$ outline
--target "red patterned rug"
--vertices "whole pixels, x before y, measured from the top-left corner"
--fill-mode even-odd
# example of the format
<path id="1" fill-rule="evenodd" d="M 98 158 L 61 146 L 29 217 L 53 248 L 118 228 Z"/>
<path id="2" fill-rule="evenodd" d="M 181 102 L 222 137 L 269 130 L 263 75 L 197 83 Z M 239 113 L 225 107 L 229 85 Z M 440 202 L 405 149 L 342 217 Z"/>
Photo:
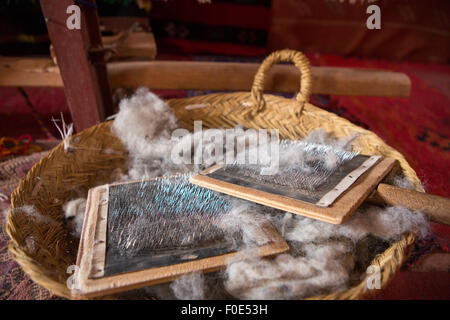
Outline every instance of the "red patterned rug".
<path id="1" fill-rule="evenodd" d="M 0 162 L 0 193 L 8 198 L 0 200 L 0 300 L 11 299 L 18 300 L 25 300 L 34 299 L 39 300 L 56 298 L 47 290 L 35 283 L 24 273 L 19 265 L 11 257 L 7 247 L 9 239 L 5 229 L 7 215 L 7 211 L 9 207 L 10 201 L 9 195 L 13 192 L 20 180 L 42 156 L 48 155 L 48 151 L 45 151 L 27 156 L 14 158 L 6 161 Z"/>

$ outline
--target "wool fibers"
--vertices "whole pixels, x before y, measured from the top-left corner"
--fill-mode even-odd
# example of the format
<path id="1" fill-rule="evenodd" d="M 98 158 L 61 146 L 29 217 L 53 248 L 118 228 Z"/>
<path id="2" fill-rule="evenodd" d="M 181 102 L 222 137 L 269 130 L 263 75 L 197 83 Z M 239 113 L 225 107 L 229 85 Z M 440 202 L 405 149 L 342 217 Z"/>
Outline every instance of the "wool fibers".
<path id="1" fill-rule="evenodd" d="M 151 177 L 160 176 L 171 172 L 171 164 L 164 158 L 169 156 L 173 146 L 170 141 L 172 131 L 177 128 L 177 123 L 175 115 L 171 111 L 169 106 L 146 88 L 139 88 L 133 96 L 123 99 L 119 105 L 119 111 L 115 118 L 112 126 L 112 130 L 120 139 L 128 151 L 130 160 L 128 176 L 124 176 L 123 180 L 139 179 L 143 177 Z"/>
<path id="2" fill-rule="evenodd" d="M 357 250 L 357 245 L 369 235 L 376 237 L 379 241 L 386 240 L 391 243 L 399 238 L 405 232 L 411 231 L 416 233 L 419 237 L 424 236 L 429 232 L 427 222 L 423 214 L 400 207 L 389 207 L 385 209 L 372 206 L 365 206 L 360 209 L 344 225 L 336 225 L 288 213 L 265 214 L 265 217 L 275 226 L 288 242 L 291 248 L 290 254 L 279 255 L 273 260 L 261 258 L 254 255 L 243 257 L 237 261 L 230 261 L 225 272 L 225 288 L 235 297 L 245 299 L 282 299 L 303 298 L 311 295 L 329 292 L 348 287 L 350 278 L 354 277 L 355 261 L 361 259 L 360 255 L 367 254 L 364 250 Z M 371 259 L 375 254 L 381 252 L 371 252 Z"/>
<path id="3" fill-rule="evenodd" d="M 122 181 L 185 173 L 202 170 L 216 163 L 223 163 L 228 158 L 236 159 L 240 157 L 249 158 L 251 151 L 263 144 L 268 149 L 271 141 L 268 133 L 259 135 L 255 145 L 250 142 L 257 132 L 251 128 L 246 130 L 239 126 L 233 129 L 207 129 L 195 132 L 190 132 L 178 127 L 176 118 L 169 106 L 146 88 L 139 88 L 134 95 L 121 101 L 119 105 L 119 110 L 112 125 L 112 131 L 122 142 L 129 153 L 128 174 L 122 177 Z M 243 151 L 227 146 L 227 141 L 243 141 L 246 147 Z M 183 153 L 182 163 L 174 163 L 174 157 L 179 153 Z M 267 162 L 271 159 L 267 157 L 261 161 Z"/>
<path id="4" fill-rule="evenodd" d="M 204 299 L 205 295 L 204 290 L 205 286 L 205 282 L 203 274 L 199 272 L 196 272 L 180 277 L 173 281 L 170 286 L 176 298 L 182 300 L 200 300 Z"/>
<path id="5" fill-rule="evenodd" d="M 41 214 L 37 208 L 33 205 L 26 205 L 11 209 L 8 214 L 11 215 L 20 215 L 25 217 L 28 219 L 32 220 L 34 224 L 40 225 L 40 231 L 45 233 L 45 228 L 52 227 L 58 225 L 59 221 L 56 220 L 49 216 Z M 39 244 L 33 234 L 28 234 L 25 238 L 25 246 L 29 254 L 33 254 L 39 246 Z"/>
<path id="6" fill-rule="evenodd" d="M 72 234 L 78 238 L 80 237 L 83 225 L 84 217 L 86 208 L 86 204 L 87 200 L 84 198 L 79 198 L 77 199 L 71 200 L 65 203 L 63 207 L 65 219 L 67 223 L 68 228 L 70 229 Z"/>
<path id="7" fill-rule="evenodd" d="M 30 219 L 32 219 L 35 223 L 45 225 L 56 225 L 58 222 L 51 217 L 46 215 L 41 214 L 37 208 L 33 205 L 25 205 L 17 208 L 11 209 L 9 214 L 20 215 L 26 216 Z"/>

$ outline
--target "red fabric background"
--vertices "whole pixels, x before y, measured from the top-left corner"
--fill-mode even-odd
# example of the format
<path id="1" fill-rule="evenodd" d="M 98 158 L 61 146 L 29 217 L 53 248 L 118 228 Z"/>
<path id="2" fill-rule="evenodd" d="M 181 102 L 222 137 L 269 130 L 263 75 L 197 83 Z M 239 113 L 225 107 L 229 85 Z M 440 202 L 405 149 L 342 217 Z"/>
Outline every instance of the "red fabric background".
<path id="1" fill-rule="evenodd" d="M 268 49 L 271 51 L 287 47 L 304 51 L 387 59 L 422 61 L 448 63 L 450 56 L 450 2 L 446 0 L 380 0 L 370 2 L 379 6 L 381 10 L 381 30 L 369 30 L 366 26 L 366 21 L 369 16 L 365 11 L 369 5 L 366 1 L 355 1 L 353 5 L 346 1 L 286 0 L 272 0 L 272 23 L 269 34 Z"/>

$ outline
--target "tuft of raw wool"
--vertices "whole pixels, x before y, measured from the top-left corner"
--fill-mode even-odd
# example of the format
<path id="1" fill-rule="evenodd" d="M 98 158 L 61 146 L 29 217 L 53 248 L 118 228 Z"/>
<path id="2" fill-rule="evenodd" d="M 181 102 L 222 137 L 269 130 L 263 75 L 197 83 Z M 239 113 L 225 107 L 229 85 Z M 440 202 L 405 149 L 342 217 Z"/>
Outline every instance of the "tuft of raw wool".
<path id="1" fill-rule="evenodd" d="M 119 111 L 113 123 L 112 128 L 113 132 L 118 136 L 132 156 L 149 157 L 157 156 L 171 153 L 166 151 L 165 142 L 170 139 L 171 133 L 177 126 L 176 118 L 166 103 L 152 92 L 145 88 L 138 88 L 134 95 L 121 101 L 119 105 Z"/>
<path id="2" fill-rule="evenodd" d="M 247 252 L 229 261 L 225 274 L 225 288 L 234 296 L 243 299 L 284 299 L 301 298 L 317 294 L 324 293 L 346 288 L 355 268 L 355 262 L 365 258 L 356 256 L 356 246 L 363 241 L 370 235 L 382 240 L 395 241 L 406 232 L 415 232 L 420 238 L 428 234 L 428 225 L 426 217 L 421 213 L 402 207 L 389 207 L 385 209 L 373 206 L 366 206 L 358 210 L 344 225 L 335 225 L 301 216 L 280 212 L 264 213 L 267 220 L 275 226 L 288 242 L 291 249 L 289 254 L 280 255 L 273 259 L 262 258 Z M 367 255 L 367 251 L 360 253 Z"/>
<path id="3" fill-rule="evenodd" d="M 80 238 L 82 230 L 87 200 L 84 198 L 77 198 L 79 199 L 72 200 L 65 203 L 63 207 L 64 213 L 68 228 L 69 228 L 74 236 Z"/>
<path id="4" fill-rule="evenodd" d="M 52 118 L 52 120 L 55 126 L 59 132 L 63 141 L 64 147 L 64 151 L 67 152 L 71 146 L 71 142 L 70 140 L 72 136 L 74 128 L 73 123 L 67 124 L 65 122 L 63 114 L 61 112 L 61 119 L 59 120 Z M 61 121 L 62 123 L 61 128 L 57 123 L 57 121 Z"/>
<path id="5" fill-rule="evenodd" d="M 42 215 L 34 205 L 25 205 L 20 207 L 12 209 L 9 212 L 9 214 L 16 215 L 16 214 L 20 215 L 24 215 L 33 220 L 36 224 L 53 226 L 59 223 L 51 217 Z M 39 246 L 39 243 L 33 235 L 31 233 L 25 237 L 25 247 L 27 251 L 31 254 L 33 254 Z M 6 216 L 8 213 L 7 209 L 2 213 Z"/>
<path id="6" fill-rule="evenodd" d="M 332 135 L 327 133 L 325 129 L 320 128 L 311 131 L 302 141 L 305 142 L 322 145 L 331 146 L 336 150 L 348 151 L 352 150 L 352 142 L 359 136 L 355 134 L 347 137 L 337 138 Z"/>
<path id="7" fill-rule="evenodd" d="M 202 300 L 205 298 L 205 294 L 204 290 L 205 286 L 205 280 L 203 274 L 200 272 L 194 272 L 189 274 L 182 276 L 173 281 L 170 285 L 171 290 L 177 299 L 182 300 Z"/>
<path id="8" fill-rule="evenodd" d="M 25 238 L 25 246 L 27 249 L 29 253 L 34 253 L 38 245 L 38 243 L 36 239 L 32 236 L 30 235 Z"/>
<path id="9" fill-rule="evenodd" d="M 226 270 L 225 288 L 234 296 L 243 299 L 292 299 L 312 295 L 326 288 L 341 286 L 349 280 L 349 271 L 354 266 L 350 247 L 336 241 L 331 241 L 325 244 L 309 244 L 305 246 L 306 256 L 295 256 L 291 254 L 285 254 L 279 255 L 273 259 L 265 259 L 252 254 L 248 257 L 229 264 Z"/>
<path id="10" fill-rule="evenodd" d="M 235 200 L 229 213 L 228 213 L 221 219 L 220 223 L 221 227 L 225 230 L 227 235 L 242 234 L 242 240 L 244 248 L 248 247 L 261 246 L 271 241 L 270 235 L 267 234 L 264 230 L 264 225 L 266 225 L 270 222 L 264 216 L 259 213 L 257 207 L 245 201 Z"/>
<path id="11" fill-rule="evenodd" d="M 401 206 L 389 207 L 384 209 L 374 206 L 367 206 L 359 209 L 346 223 L 339 225 L 335 225 L 301 216 L 292 217 L 288 223 L 285 222 L 284 229 L 288 228 L 291 231 L 287 231 L 285 237 L 287 240 L 303 242 L 318 241 L 323 241 L 330 238 L 341 237 L 347 238 L 354 242 L 358 241 L 370 234 L 385 240 L 397 240 L 403 233 L 411 231 L 422 237 L 426 236 L 429 232 L 427 219 L 424 214 L 417 211 L 413 211 Z"/>
<path id="12" fill-rule="evenodd" d="M 404 177 L 399 176 L 395 176 L 393 179 L 391 184 L 398 187 L 405 189 L 413 190 L 414 188 L 414 187 L 410 181 L 409 181 Z"/>
<path id="13" fill-rule="evenodd" d="M 131 180 L 198 171 L 217 163 L 223 163 L 228 151 L 233 157 L 237 157 L 237 150 L 227 150 L 225 135 L 230 140 L 236 141 L 238 137 L 245 137 L 247 144 L 250 137 L 257 132 L 251 129 L 244 130 L 238 125 L 234 130 L 226 129 L 207 129 L 191 133 L 186 130 L 177 127 L 177 123 L 175 115 L 166 103 L 145 88 L 140 88 L 131 97 L 123 99 L 119 105 L 119 110 L 112 125 L 112 131 L 122 142 L 129 153 L 128 175 L 122 177 L 123 180 Z M 172 152 L 182 152 L 182 163 L 175 163 Z M 182 136 L 174 134 L 177 129 L 183 132 Z M 214 150 L 223 150 L 222 154 L 215 154 Z M 248 152 L 246 147 L 243 152 Z M 194 156 L 200 158 L 194 160 Z"/>
<path id="14" fill-rule="evenodd" d="M 41 214 L 34 205 L 25 205 L 20 207 L 12 209 L 9 214 L 20 214 L 28 216 L 29 218 L 34 220 L 35 223 L 42 224 L 46 224 L 53 225 L 57 224 L 57 220 L 56 222 L 53 218 Z"/>
<path id="15" fill-rule="evenodd" d="M 171 150 L 173 149 L 174 143 L 171 138 L 172 133 L 177 127 L 176 117 L 165 102 L 146 88 L 139 88 L 131 97 L 123 99 L 119 105 L 119 110 L 112 125 L 112 131 L 123 143 L 129 153 L 128 175 L 123 176 L 121 180 L 130 180 L 160 176 L 168 174 L 179 173 L 188 171 L 179 166 L 175 166 L 170 160 Z"/>
<path id="16" fill-rule="evenodd" d="M 290 167 L 295 166 L 301 168 L 304 173 L 315 172 L 315 163 L 319 162 L 323 163 L 325 168 L 330 172 L 337 168 L 342 162 L 342 156 L 346 157 L 351 156 L 352 148 L 352 143 L 357 137 L 357 135 L 353 135 L 348 137 L 344 137 L 340 139 L 334 137 L 329 134 L 322 128 L 313 130 L 302 140 L 291 142 L 283 141 L 283 148 L 280 148 L 280 157 L 279 161 L 281 167 L 286 166 Z M 318 150 L 312 150 L 315 146 Z M 353 156 L 357 154 L 354 152 Z M 339 154 L 344 154 L 340 156 Z"/>
<path id="17" fill-rule="evenodd" d="M 156 298 L 160 300 L 173 300 L 177 299 L 174 295 L 172 289 L 171 291 L 170 285 L 173 283 L 163 283 L 155 285 L 146 287 L 142 289 L 147 297 L 152 299 Z"/>
<path id="18" fill-rule="evenodd" d="M 243 130 L 238 125 L 234 130 L 226 129 L 207 129 L 192 133 L 186 131 L 184 135 L 177 138 L 173 137 L 169 139 L 163 138 L 148 143 L 149 147 L 153 147 L 153 154 L 148 154 L 144 152 L 140 153 L 138 149 L 129 150 L 131 160 L 129 166 L 128 179 L 132 180 L 144 178 L 149 178 L 158 176 L 201 171 L 212 165 L 225 163 L 229 157 L 236 160 L 240 155 L 248 162 L 250 151 L 263 146 L 268 149 L 268 142 L 261 142 L 257 141 L 257 146 L 247 147 L 242 152 L 235 149 L 227 150 L 225 135 L 228 139 L 236 141 L 238 137 L 247 139 L 247 144 L 249 137 L 255 133 L 252 129 Z M 270 164 L 270 159 L 266 154 L 261 163 Z M 177 161 L 174 161 L 174 156 L 177 156 Z M 220 150 L 216 155 L 215 150 Z M 135 125 L 130 122 L 130 126 Z M 124 137 L 120 137 L 122 141 Z"/>
<path id="19" fill-rule="evenodd" d="M 146 88 L 139 88 L 131 97 L 123 99 L 119 105 L 119 110 L 112 125 L 112 131 L 122 142 L 128 151 L 129 155 L 128 174 L 123 176 L 121 180 L 130 180 L 155 177 L 173 173 L 174 167 L 170 161 L 170 156 L 173 145 L 171 141 L 171 134 L 177 127 L 176 117 L 165 102 Z"/>

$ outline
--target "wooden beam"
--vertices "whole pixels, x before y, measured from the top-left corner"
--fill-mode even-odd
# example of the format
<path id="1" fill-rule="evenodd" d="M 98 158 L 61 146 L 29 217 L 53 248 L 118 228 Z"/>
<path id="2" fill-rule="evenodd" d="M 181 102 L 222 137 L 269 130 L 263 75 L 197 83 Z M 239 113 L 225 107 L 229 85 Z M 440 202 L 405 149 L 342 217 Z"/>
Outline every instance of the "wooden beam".
<path id="1" fill-rule="evenodd" d="M 250 91 L 254 76 L 260 64 L 253 63 L 238 63 L 175 61 L 146 61 L 144 62 L 114 62 L 107 65 L 110 82 L 112 87 L 133 87 L 146 86 L 152 89 L 180 89 Z M 324 94 L 362 96 L 408 97 L 410 93 L 411 83 L 407 75 L 402 73 L 373 69 L 361 69 L 334 67 L 312 67 L 313 83 L 312 90 L 314 94 Z M 51 59 L 24 59 L 0 58 L 0 86 L 63 86 L 56 67 L 52 67 Z M 292 65 L 276 65 L 271 70 L 265 83 L 267 92 L 297 92 L 299 88 L 299 71 Z"/>
<path id="2" fill-rule="evenodd" d="M 33 58 L 11 57 L 0 57 L 0 86 L 11 87 L 63 87 L 63 83 L 59 72 L 59 68 L 55 66 L 52 60 L 47 58 Z"/>
<path id="3" fill-rule="evenodd" d="M 121 32 L 117 35 L 111 36 L 103 36 L 102 40 L 104 47 L 109 47 L 113 49 L 117 52 L 117 55 L 112 55 L 110 61 L 117 60 L 154 60 L 157 53 L 157 46 L 152 32 L 133 32 L 123 35 L 123 38 Z"/>
<path id="4" fill-rule="evenodd" d="M 153 89 L 184 89 L 246 91 L 250 89 L 259 64 L 253 63 L 236 63 L 173 61 L 156 61 L 154 62 L 127 62 L 112 64 L 108 64 L 108 70 L 113 87 L 129 87 L 146 86 Z M 313 94 L 327 94 L 365 96 L 410 96 L 410 80 L 405 74 L 387 71 L 329 67 L 312 67 L 313 83 Z M 269 73 L 265 82 L 265 90 L 276 92 L 294 92 L 299 91 L 299 85 L 300 72 L 292 65 L 278 65 L 273 67 Z"/>
<path id="5" fill-rule="evenodd" d="M 133 17 L 123 16 L 119 17 L 111 16 L 105 16 L 103 17 L 99 17 L 100 23 L 100 30 L 109 32 L 116 33 L 127 30 L 131 27 L 136 23 L 145 30 L 150 30 L 149 17 Z"/>
<path id="6" fill-rule="evenodd" d="M 59 69 L 64 86 L 65 94 L 76 130 L 80 131 L 104 120 L 105 117 L 113 113 L 112 96 L 105 64 L 101 59 L 94 59 L 90 52 L 102 48 L 100 32 L 95 0 L 86 0 L 81 4 L 73 0 L 41 0 L 40 4 L 46 23 L 50 39 L 54 47 Z M 69 15 L 65 12 L 70 5 L 79 5 L 80 9 L 81 29 L 70 30 L 65 23 Z"/>
<path id="7" fill-rule="evenodd" d="M 152 32 L 132 32 L 128 34 L 122 32 L 118 34 L 110 36 L 102 36 L 102 43 L 105 48 L 113 50 L 107 60 L 108 61 L 139 61 L 154 60 L 157 53 L 157 46 Z M 55 54 L 53 45 L 50 45 L 50 54 L 54 63 L 57 64 L 57 60 Z"/>

